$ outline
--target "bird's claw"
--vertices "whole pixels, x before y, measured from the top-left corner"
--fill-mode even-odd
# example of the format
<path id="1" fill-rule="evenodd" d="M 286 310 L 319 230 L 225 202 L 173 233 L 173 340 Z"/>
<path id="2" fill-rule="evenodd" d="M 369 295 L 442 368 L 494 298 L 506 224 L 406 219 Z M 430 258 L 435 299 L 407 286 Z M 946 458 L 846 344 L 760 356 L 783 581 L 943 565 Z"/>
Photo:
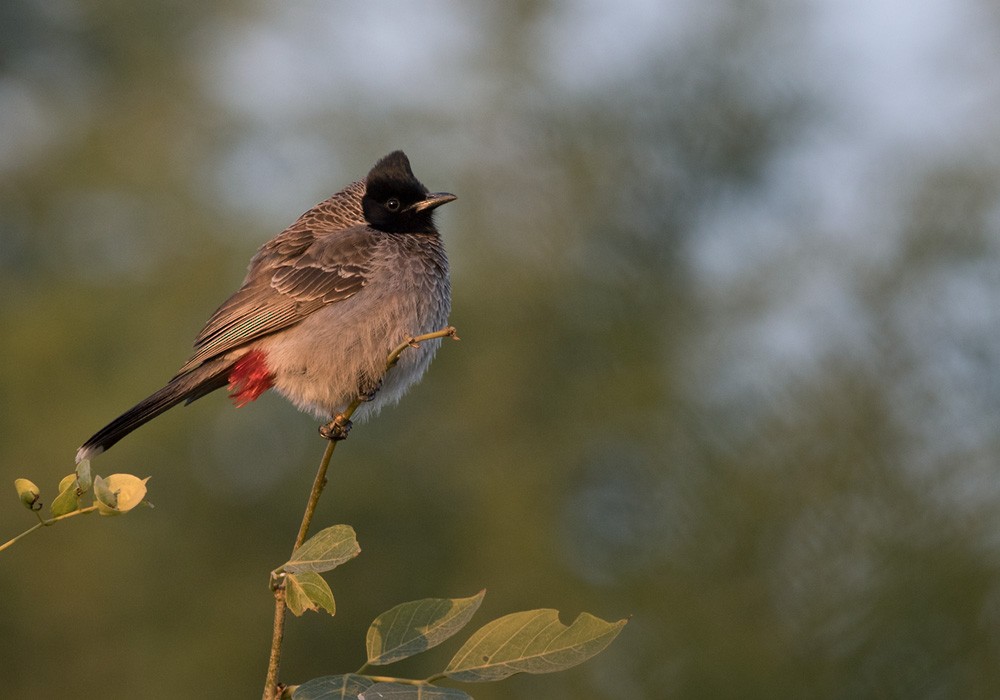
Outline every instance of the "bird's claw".
<path id="1" fill-rule="evenodd" d="M 339 414 L 334 420 L 319 427 L 319 432 L 321 436 L 329 440 L 338 441 L 346 439 L 353 425 L 351 421 L 343 418 Z"/>
<path id="2" fill-rule="evenodd" d="M 382 378 L 379 378 L 370 388 L 360 389 L 359 396 L 360 400 L 364 402 L 369 402 L 373 400 L 380 389 L 381 389 L 383 382 Z"/>

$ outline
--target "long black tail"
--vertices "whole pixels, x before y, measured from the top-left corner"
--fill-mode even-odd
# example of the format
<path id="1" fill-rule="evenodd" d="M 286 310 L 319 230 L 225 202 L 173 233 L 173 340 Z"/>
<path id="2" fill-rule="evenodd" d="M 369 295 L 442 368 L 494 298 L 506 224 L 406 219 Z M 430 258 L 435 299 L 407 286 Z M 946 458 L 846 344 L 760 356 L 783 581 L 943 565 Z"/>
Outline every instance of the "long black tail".
<path id="1" fill-rule="evenodd" d="M 182 375 L 175 376 L 168 384 L 115 419 L 88 439 L 79 449 L 76 456 L 76 462 L 91 458 L 108 449 L 128 434 L 184 400 L 189 402 L 226 385 L 229 365 L 210 362 Z"/>

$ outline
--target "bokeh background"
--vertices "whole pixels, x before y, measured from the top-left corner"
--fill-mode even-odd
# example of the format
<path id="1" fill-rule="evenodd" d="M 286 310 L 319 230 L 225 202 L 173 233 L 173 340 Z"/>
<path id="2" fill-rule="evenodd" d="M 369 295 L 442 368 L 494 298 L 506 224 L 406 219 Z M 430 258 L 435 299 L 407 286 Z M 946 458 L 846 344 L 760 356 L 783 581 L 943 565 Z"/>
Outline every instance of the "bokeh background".
<path id="1" fill-rule="evenodd" d="M 571 672 L 466 688 L 479 700 L 506 698 L 984 698 L 1000 696 L 1000 10 L 992 0 L 717 0 L 430 2 L 4 0 L 0 5 L 0 458 L 0 540 L 32 524 L 9 484 L 16 475 L 34 478 L 50 498 L 81 440 L 174 374 L 202 323 L 239 281 L 255 247 L 394 148 L 405 148 L 425 184 L 460 196 L 438 216 L 452 258 L 458 343 L 446 343 L 423 384 L 339 449 L 317 523 L 349 522 L 358 530 L 363 556 L 328 577 L 339 603 L 336 619 L 315 615 L 288 623 L 282 678 L 291 683 L 360 666 L 367 623 L 402 600 L 489 592 L 477 622 L 525 608 L 556 607 L 567 623 L 580 611 L 632 621 L 607 652 Z M 0 556 L 0 686 L 10 698 L 256 698 L 263 682 L 272 615 L 267 573 L 286 557 L 322 447 L 314 422 L 272 395 L 236 412 L 221 392 L 156 420 L 95 462 L 96 471 L 148 474 L 155 509 L 114 520 L 87 518 L 36 534 Z M 440 669 L 457 646 L 450 644 L 398 669 L 419 676 Z"/>

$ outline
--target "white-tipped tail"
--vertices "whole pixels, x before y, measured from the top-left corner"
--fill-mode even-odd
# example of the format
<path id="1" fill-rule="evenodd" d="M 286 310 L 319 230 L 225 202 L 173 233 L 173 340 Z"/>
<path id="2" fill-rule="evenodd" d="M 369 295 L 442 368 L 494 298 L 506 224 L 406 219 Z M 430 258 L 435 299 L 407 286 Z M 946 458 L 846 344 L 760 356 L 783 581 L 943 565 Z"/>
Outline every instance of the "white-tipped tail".
<path id="1" fill-rule="evenodd" d="M 75 463 L 78 464 L 83 461 L 92 459 L 103 452 L 104 448 L 101 446 L 90 446 L 88 447 L 83 447 L 79 448 L 76 454 Z"/>
<path id="2" fill-rule="evenodd" d="M 216 389 L 226 385 L 229 363 L 216 361 L 201 366 L 181 375 L 175 376 L 167 385 L 121 415 L 96 433 L 81 446 L 76 455 L 77 464 L 84 459 L 89 459 L 105 451 L 126 435 L 180 402 L 185 401 L 190 402 Z"/>

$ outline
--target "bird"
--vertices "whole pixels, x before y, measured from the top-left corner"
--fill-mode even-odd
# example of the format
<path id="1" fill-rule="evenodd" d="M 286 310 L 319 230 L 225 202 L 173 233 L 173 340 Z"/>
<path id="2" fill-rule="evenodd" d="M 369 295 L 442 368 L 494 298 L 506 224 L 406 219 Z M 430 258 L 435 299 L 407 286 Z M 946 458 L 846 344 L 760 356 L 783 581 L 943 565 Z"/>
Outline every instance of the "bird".
<path id="1" fill-rule="evenodd" d="M 407 156 L 397 149 L 376 162 L 365 178 L 352 183 L 303 214 L 293 224 L 261 246 L 253 256 L 241 286 L 211 316 L 195 339 L 193 353 L 166 385 L 120 415 L 83 443 L 76 455 L 76 462 L 92 459 L 141 426 L 181 402 L 191 402 L 225 386 L 237 408 L 246 405 L 271 388 L 302 410 L 326 421 L 335 419 L 358 397 L 365 399 L 353 416 L 363 421 L 397 400 L 424 374 L 442 340 L 433 338 L 401 354 L 397 365 L 386 373 L 387 354 L 410 338 L 439 330 L 446 325 L 452 306 L 448 259 L 433 217 L 438 207 L 458 198 L 449 192 L 431 192 L 414 176 Z M 345 433 L 320 430 L 326 437 L 343 438 Z"/>

